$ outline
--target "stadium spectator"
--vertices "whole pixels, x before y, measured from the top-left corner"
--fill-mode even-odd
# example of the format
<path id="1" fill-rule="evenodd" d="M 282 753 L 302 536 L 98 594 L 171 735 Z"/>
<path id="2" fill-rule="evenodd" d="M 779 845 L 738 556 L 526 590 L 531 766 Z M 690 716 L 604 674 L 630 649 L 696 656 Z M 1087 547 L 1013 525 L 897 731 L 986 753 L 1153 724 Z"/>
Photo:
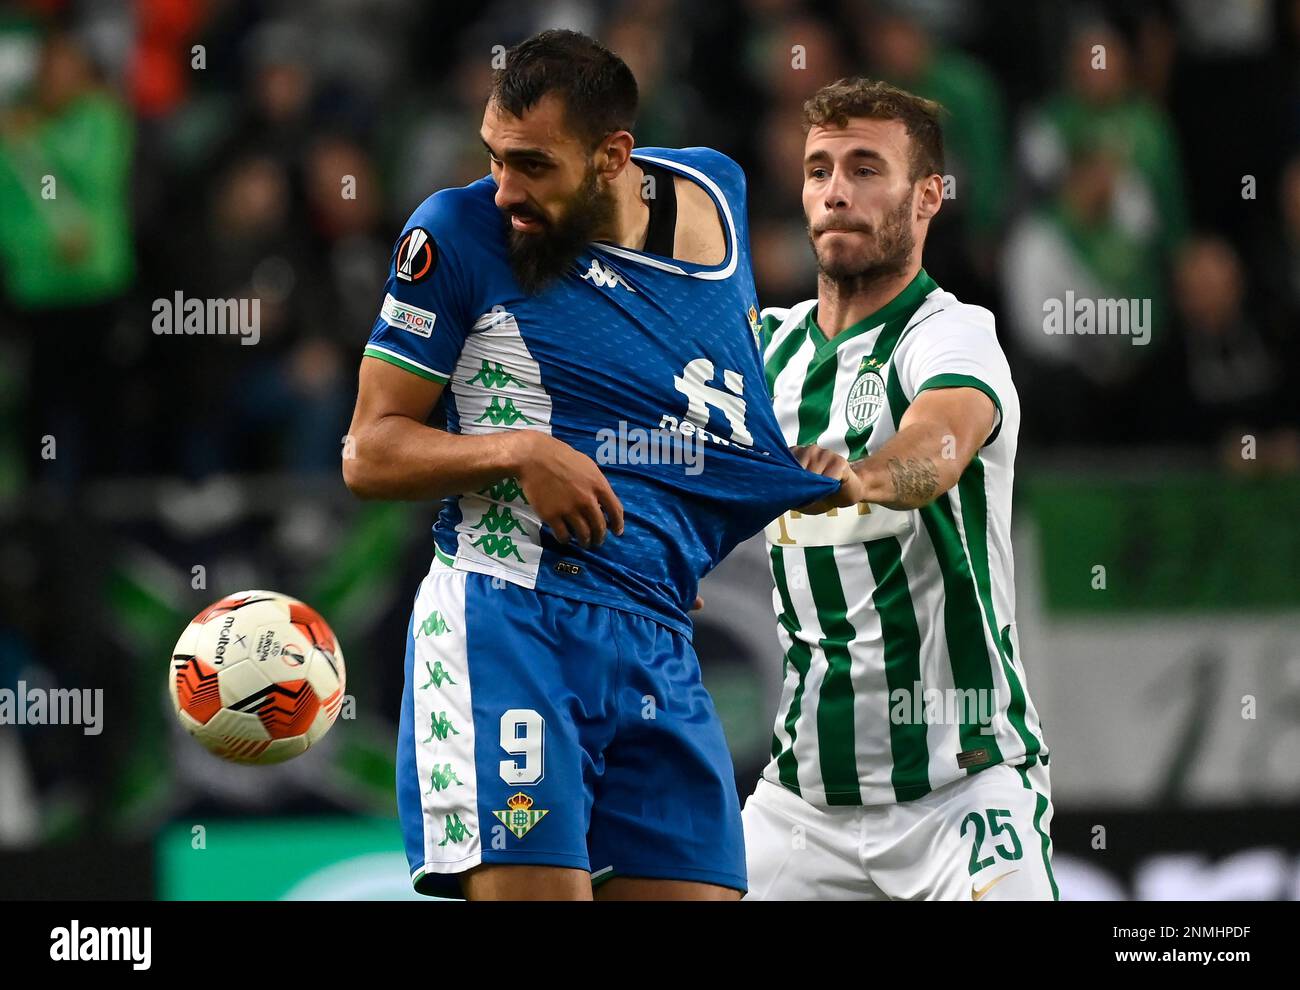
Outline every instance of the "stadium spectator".
<path id="1" fill-rule="evenodd" d="M 45 39 L 30 96 L 0 117 L 0 269 L 5 299 L 23 329 L 19 335 L 30 356 L 28 437 L 54 437 L 54 457 L 46 462 L 52 476 L 70 482 L 111 461 L 120 441 L 102 414 L 116 392 L 113 333 L 121 301 L 133 282 L 134 264 L 128 194 L 133 138 L 132 122 L 121 100 L 107 87 L 80 41 L 70 33 L 54 32 Z M 42 453 L 36 444 L 27 443 L 33 463 Z"/>
<path id="2" fill-rule="evenodd" d="M 1295 423 L 1289 416 L 1291 404 L 1284 390 L 1284 366 L 1266 335 L 1246 306 L 1247 283 L 1238 254 L 1223 239 L 1212 237 L 1190 239 L 1176 264 L 1175 295 L 1185 356 L 1192 414 L 1189 418 L 1195 436 L 1218 447 L 1228 469 L 1248 469 L 1256 465 L 1294 470 L 1299 460 Z M 1245 437 L 1256 438 L 1254 456 L 1242 456 Z"/>

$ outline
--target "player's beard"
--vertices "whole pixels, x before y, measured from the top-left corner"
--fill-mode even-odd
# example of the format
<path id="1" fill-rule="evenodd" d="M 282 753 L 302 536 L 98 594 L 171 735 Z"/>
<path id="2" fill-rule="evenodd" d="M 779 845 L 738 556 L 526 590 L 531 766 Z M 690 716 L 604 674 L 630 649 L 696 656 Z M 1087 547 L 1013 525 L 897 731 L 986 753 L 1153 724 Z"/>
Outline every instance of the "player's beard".
<path id="1" fill-rule="evenodd" d="M 571 198 L 561 218 L 556 222 L 545 221 L 542 232 L 530 234 L 514 230 L 507 215 L 508 235 L 508 257 L 516 281 L 529 294 L 536 294 L 567 270 L 600 230 L 611 228 L 615 213 L 615 201 L 612 189 L 602 186 L 593 167 L 588 170 L 581 185 Z"/>
<path id="2" fill-rule="evenodd" d="M 865 224 L 852 227 L 868 235 L 868 249 L 857 254 L 826 260 L 818 250 L 811 228 L 808 229 L 809 240 L 817 259 L 820 278 L 830 283 L 841 296 L 853 295 L 884 279 L 906 271 L 915 243 L 911 222 L 912 203 L 910 193 L 903 196 L 899 203 L 883 217 L 875 229 Z"/>

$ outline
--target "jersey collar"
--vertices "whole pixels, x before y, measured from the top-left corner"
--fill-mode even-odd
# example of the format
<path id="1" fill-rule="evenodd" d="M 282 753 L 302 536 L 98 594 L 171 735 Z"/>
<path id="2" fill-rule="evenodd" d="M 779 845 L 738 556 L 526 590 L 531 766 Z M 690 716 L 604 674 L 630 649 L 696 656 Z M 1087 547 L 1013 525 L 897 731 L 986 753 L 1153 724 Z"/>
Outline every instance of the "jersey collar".
<path id="1" fill-rule="evenodd" d="M 922 267 L 913 279 L 891 300 L 879 309 L 858 321 L 834 337 L 828 339 L 817 322 L 817 305 L 813 306 L 806 317 L 810 336 L 814 342 L 818 356 L 837 348 L 846 341 L 865 332 L 896 322 L 900 323 L 899 330 L 938 286 L 931 276 Z"/>

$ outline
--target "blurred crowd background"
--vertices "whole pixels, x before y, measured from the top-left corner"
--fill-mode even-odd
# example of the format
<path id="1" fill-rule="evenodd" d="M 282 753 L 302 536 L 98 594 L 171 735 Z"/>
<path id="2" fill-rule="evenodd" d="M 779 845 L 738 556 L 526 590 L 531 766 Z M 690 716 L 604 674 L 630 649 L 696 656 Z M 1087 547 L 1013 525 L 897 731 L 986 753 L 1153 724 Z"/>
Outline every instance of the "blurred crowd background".
<path id="1" fill-rule="evenodd" d="M 625 57 L 641 85 L 640 146 L 712 145 L 747 169 L 755 273 L 762 303 L 782 306 L 815 293 L 815 273 L 800 214 L 801 103 L 821 84 L 846 75 L 878 76 L 944 104 L 951 196 L 931 230 L 924 264 L 940 285 L 993 310 L 1024 404 L 1019 479 L 1027 518 L 1038 525 L 1043 615 L 1107 617 L 1056 580 L 1082 533 L 1098 531 L 1073 496 L 1086 492 L 1107 520 L 1122 505 L 1133 528 L 1112 535 L 1130 575 L 1149 569 L 1112 608 L 1123 615 L 1159 606 L 1155 628 L 1190 609 L 1282 617 L 1268 648 L 1287 703 L 1279 768 L 1299 747 L 1300 649 L 1294 636 L 1300 551 L 1295 515 L 1300 428 L 1300 0 L 789 0 L 504 2 L 148 0 L 121 3 L 27 0 L 0 10 L 0 688 L 18 682 L 103 686 L 111 699 L 108 730 L 95 741 L 69 730 L 0 728 L 0 846 L 61 850 L 97 834 L 145 844 L 186 815 L 240 812 L 390 814 L 392 728 L 408 597 L 427 562 L 429 507 L 355 505 L 341 488 L 338 455 L 351 412 L 359 354 L 379 305 L 392 245 L 408 214 L 434 189 L 468 183 L 487 172 L 478 132 L 494 52 L 548 26 L 585 29 Z M 253 777 L 176 743 L 160 689 L 171 639 L 200 606 L 240 586 L 274 585 L 313 602 L 336 625 L 349 656 L 362 717 L 328 762 Z M 1042 303 L 1070 289 L 1079 297 L 1151 300 L 1151 341 L 1045 334 Z M 153 302 L 184 297 L 260 299 L 261 342 L 152 333 Z M 772 651 L 735 642 L 722 622 L 701 632 L 722 707 L 736 714 L 736 735 L 765 701 L 740 657 L 774 663 Z M 1079 781 L 1074 805 L 1179 802 L 1178 773 L 1211 796 L 1217 787 L 1172 759 L 1169 776 L 1114 794 Z M 1300 807 L 1298 782 L 1283 769 L 1263 797 Z M 741 788 L 752 786 L 756 758 L 733 736 Z M 1174 586 L 1199 570 L 1216 575 L 1209 584 Z M 1265 582 L 1241 577 L 1264 557 Z"/>
<path id="2" fill-rule="evenodd" d="M 928 244 L 927 265 L 944 287 L 994 309 L 1029 409 L 1025 434 L 1030 446 L 1175 444 L 1205 451 L 1248 432 L 1262 436 L 1263 462 L 1297 466 L 1295 356 L 1300 297 L 1300 3 L 1255 0 L 1086 3 L 997 0 L 671 2 L 452 5 L 398 0 L 253 3 L 192 0 L 83 3 L 45 1 L 14 6 L 0 24 L 0 263 L 9 366 L 6 486 L 43 471 L 28 437 L 36 426 L 60 436 L 59 475 L 173 473 L 192 478 L 229 470 L 337 470 L 339 436 L 350 407 L 356 359 L 395 236 L 412 208 L 436 188 L 467 183 L 487 170 L 477 135 L 495 45 L 509 45 L 547 24 L 576 24 L 599 36 L 628 60 L 641 85 L 640 145 L 714 145 L 747 167 L 756 275 L 765 303 L 784 304 L 812 293 L 814 273 L 800 215 L 801 103 L 820 84 L 851 73 L 876 75 L 945 104 L 951 194 Z M 264 343 L 246 354 L 222 341 L 178 341 L 149 334 L 152 300 L 178 291 L 204 298 L 260 298 Z M 1043 332 L 1042 301 L 1070 285 L 1079 296 L 1152 299 L 1151 344 L 1050 337 Z M 63 180 L 54 200 L 40 198 L 38 176 Z M 355 199 L 340 195 L 343 175 L 354 177 Z"/>

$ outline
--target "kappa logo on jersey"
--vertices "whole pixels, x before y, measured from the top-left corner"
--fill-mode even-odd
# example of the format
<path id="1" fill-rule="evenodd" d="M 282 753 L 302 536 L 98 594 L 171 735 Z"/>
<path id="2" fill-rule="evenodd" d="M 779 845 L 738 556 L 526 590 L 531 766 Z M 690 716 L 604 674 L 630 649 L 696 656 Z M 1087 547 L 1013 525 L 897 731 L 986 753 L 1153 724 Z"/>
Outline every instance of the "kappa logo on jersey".
<path id="1" fill-rule="evenodd" d="M 877 372 L 864 368 L 852 385 L 848 394 L 845 405 L 846 418 L 849 426 L 854 432 L 861 432 L 874 424 L 885 403 L 886 390 L 884 381 Z"/>
<path id="2" fill-rule="evenodd" d="M 621 286 L 634 294 L 636 290 L 629 286 L 618 272 L 602 265 L 598 259 L 593 259 L 589 270 L 582 275 L 582 279 L 590 281 L 599 288 Z"/>
<path id="3" fill-rule="evenodd" d="M 403 329 L 426 338 L 431 336 L 436 318 L 435 313 L 397 301 L 391 294 L 386 294 L 381 311 L 382 318 L 391 326 Z"/>
<path id="4" fill-rule="evenodd" d="M 436 244 L 428 231 L 421 227 L 414 227 L 407 232 L 399 244 L 396 259 L 396 276 L 399 281 L 415 284 L 425 280 L 436 269 L 437 259 L 437 251 Z"/>

